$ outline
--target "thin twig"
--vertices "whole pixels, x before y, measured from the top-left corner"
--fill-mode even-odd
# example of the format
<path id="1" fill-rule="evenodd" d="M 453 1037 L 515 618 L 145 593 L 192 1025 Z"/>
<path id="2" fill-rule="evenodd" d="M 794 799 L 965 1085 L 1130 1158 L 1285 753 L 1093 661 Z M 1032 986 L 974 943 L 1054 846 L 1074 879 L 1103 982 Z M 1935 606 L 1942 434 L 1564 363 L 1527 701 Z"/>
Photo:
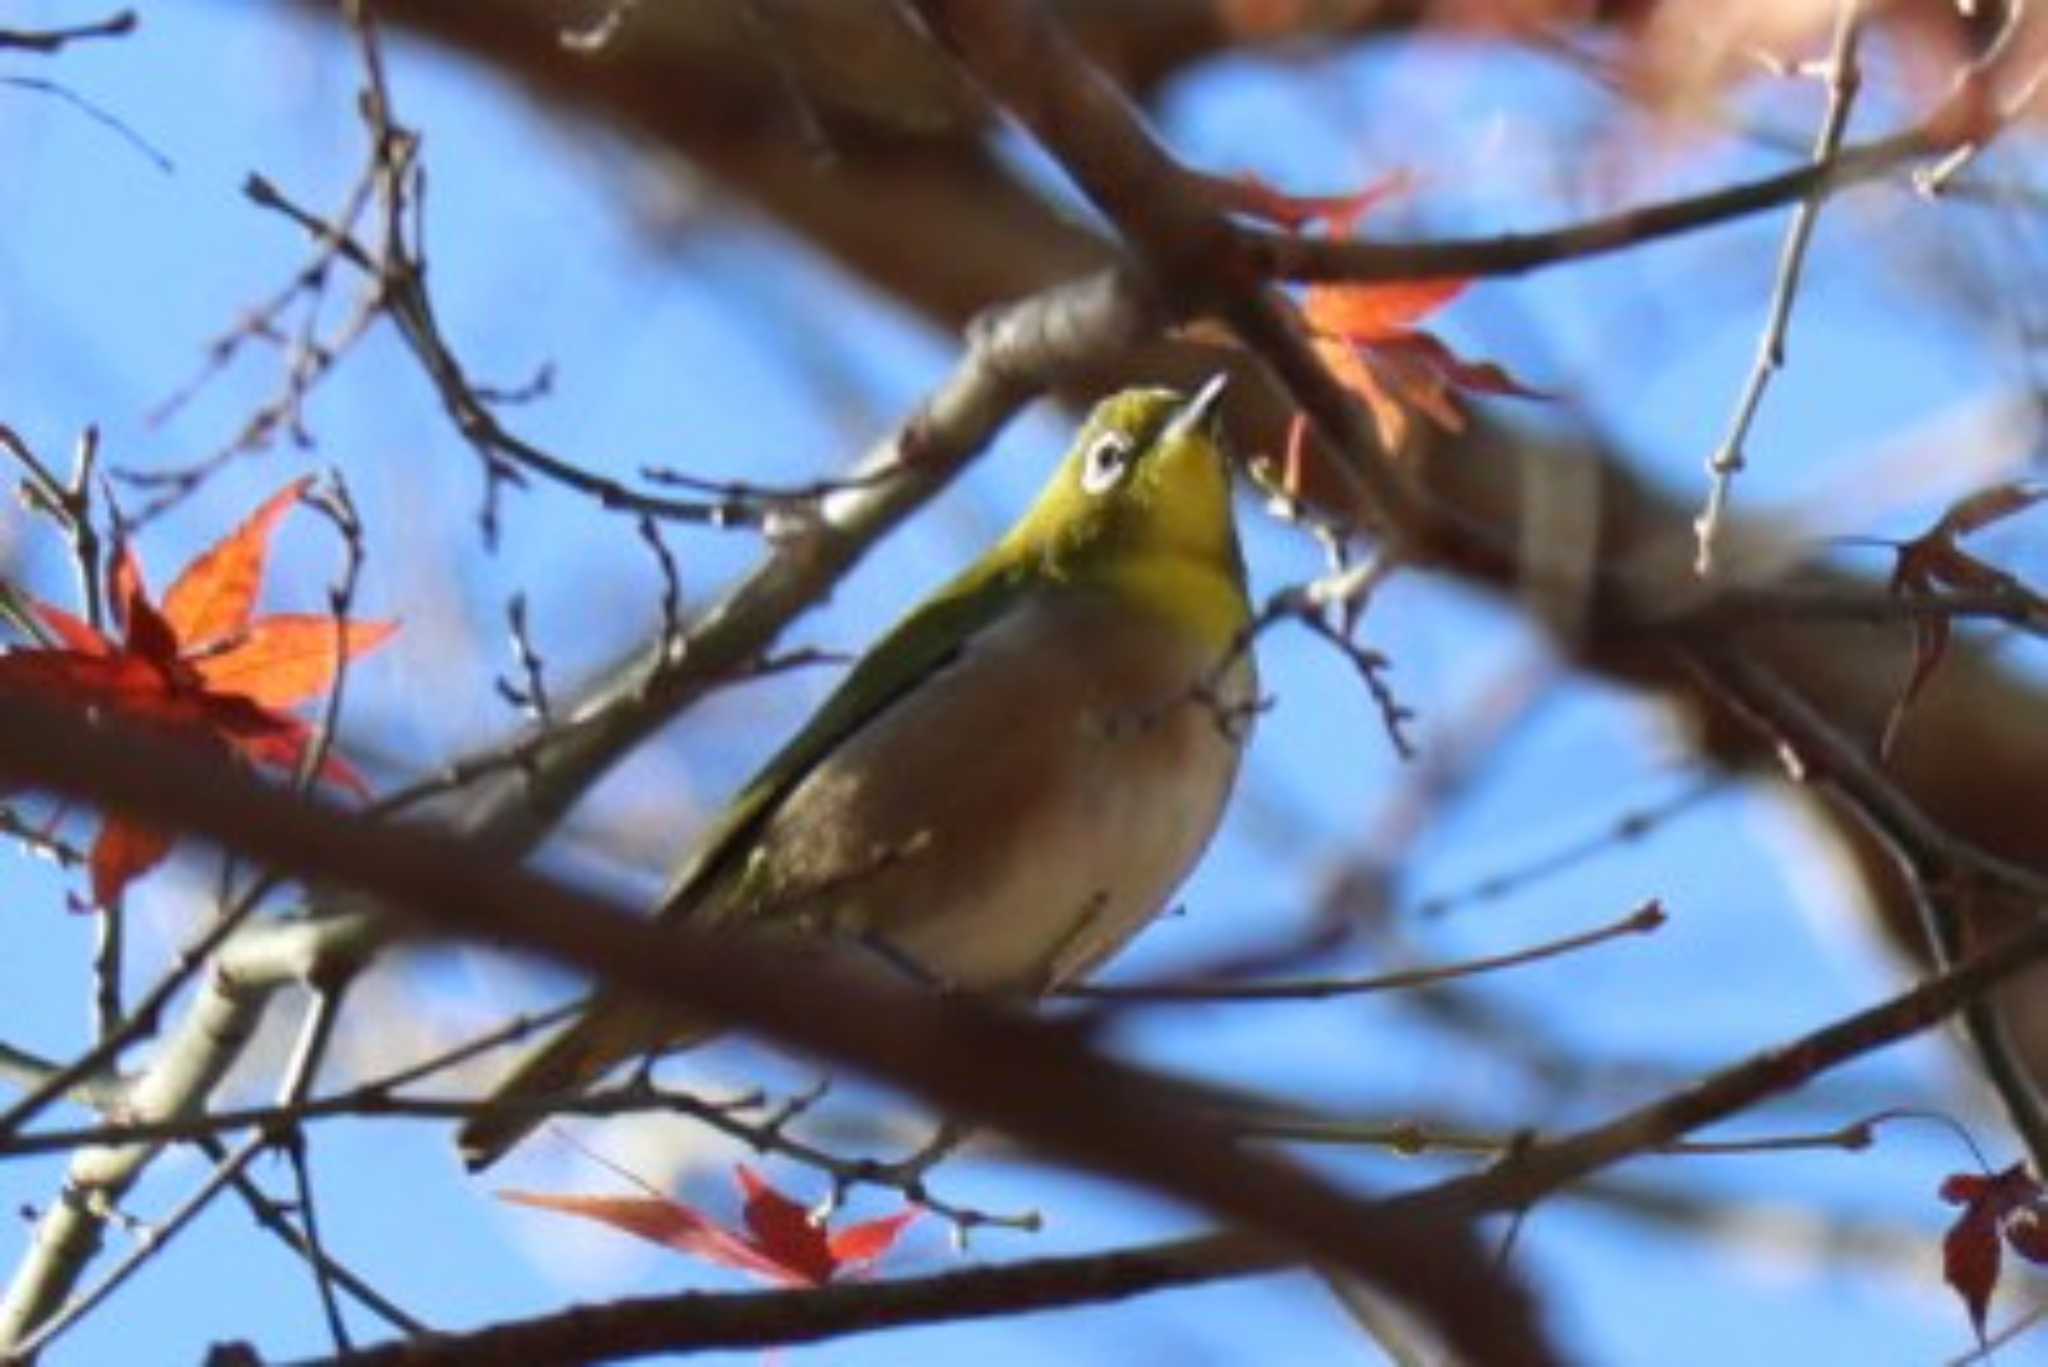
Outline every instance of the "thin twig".
<path id="1" fill-rule="evenodd" d="M 663 535 L 659 522 L 650 516 L 643 515 L 637 519 L 638 534 L 654 556 L 660 574 L 662 590 L 659 602 L 661 621 L 660 650 L 662 660 L 671 659 L 681 650 L 685 637 L 682 615 L 682 589 L 678 564 Z"/>
<path id="2" fill-rule="evenodd" d="M 294 1124 L 266 1129 L 286 1155 L 293 1173 L 296 1196 L 295 1204 L 316 1286 L 331 1337 L 339 1354 L 346 1356 L 352 1345 L 340 1307 L 329 1259 L 320 1236 L 304 1127 Z M 340 986 L 315 986 L 311 1003 L 280 1088 L 280 1106 L 290 1108 L 302 1105 L 316 1078 L 328 1048 L 346 990 L 345 980 Z"/>
<path id="3" fill-rule="evenodd" d="M 1408 1158 L 1439 1152 L 1492 1158 L 1511 1154 L 1533 1142 L 1530 1132 L 1473 1132 L 1414 1122 L 1353 1121 L 1315 1117 L 1279 1117 L 1255 1116 L 1237 1122 L 1246 1138 L 1323 1145 L 1353 1145 L 1384 1149 Z M 1721 1157 L 1820 1151 L 1861 1152 L 1873 1146 L 1877 1127 L 1890 1121 L 1921 1117 L 1918 1112 L 1893 1108 L 1826 1131 L 1725 1140 L 1676 1139 L 1646 1148 L 1643 1153 L 1665 1156 Z"/>
<path id="4" fill-rule="evenodd" d="M 523 683 L 516 684 L 500 675 L 495 681 L 498 693 L 514 706 L 527 712 L 532 720 L 543 727 L 553 725 L 553 711 L 545 681 L 545 665 L 531 638 L 525 593 L 514 593 L 507 603 L 507 620 L 516 661 L 523 677 Z"/>
<path id="5" fill-rule="evenodd" d="M 1697 539 L 1696 573 L 1703 578 L 1711 576 L 1734 478 L 1745 466 L 1745 444 L 1769 383 L 1785 363 L 1786 339 L 1805 261 L 1825 198 L 1817 191 L 1802 200 L 1784 239 L 1774 289 L 1758 350 L 1726 435 L 1707 463 L 1711 481 L 1706 503 L 1694 526 Z M 1838 156 L 1861 78 L 1858 50 L 1863 0 L 1839 0 L 1827 65 L 1827 105 L 1810 160 L 1817 167 L 1827 166 Z"/>
<path id="6" fill-rule="evenodd" d="M 57 53 L 70 43 L 84 40 L 125 36 L 135 31 L 139 24 L 134 10 L 123 9 L 103 19 L 72 26 L 38 30 L 0 29 L 0 48 L 46 54 Z"/>
<path id="7" fill-rule="evenodd" d="M 41 78 L 14 74 L 0 75 L 0 85 L 24 89 L 49 96 L 69 105 L 92 121 L 112 132 L 164 175 L 175 174 L 175 166 L 169 157 L 140 134 L 137 130 L 111 111 L 84 97 L 59 82 Z"/>
<path id="8" fill-rule="evenodd" d="M 366 555 L 362 523 L 348 486 L 339 469 L 330 470 L 328 487 L 306 495 L 304 504 L 327 517 L 341 537 L 344 557 L 341 575 L 328 589 L 329 614 L 333 627 L 333 669 L 312 741 L 304 750 L 293 785 L 305 792 L 319 781 L 336 743 L 351 659 L 349 622 Z"/>
<path id="9" fill-rule="evenodd" d="M 1428 897 L 1415 904 L 1418 916 L 1438 917 L 1464 905 L 1498 899 L 1575 868 L 1588 860 L 1618 846 L 1645 839 L 1681 815 L 1726 790 L 1729 780 L 1717 774 L 1705 777 L 1664 800 L 1628 810 L 1595 833 L 1570 842 L 1518 864 L 1499 869 L 1453 891 Z"/>
<path id="10" fill-rule="evenodd" d="M 92 1029 L 95 1040 L 103 1040 L 119 1029 L 124 1016 L 122 1005 L 122 971 L 124 959 L 125 917 L 121 898 L 115 898 L 108 904 L 97 907 L 92 914 L 96 917 L 94 950 L 92 962 Z"/>
<path id="11" fill-rule="evenodd" d="M 0 1079 L 22 1089 L 40 1086 L 58 1073 L 60 1065 L 37 1055 L 0 1041 Z M 129 1081 L 117 1073 L 110 1072 L 76 1083 L 67 1094 L 66 1099 L 103 1114 L 115 1110 L 126 1095 Z"/>
<path id="12" fill-rule="evenodd" d="M 299 1256 L 315 1263 L 328 1278 L 365 1308 L 400 1331 L 417 1337 L 432 1332 L 430 1327 L 401 1308 L 344 1265 L 309 1244 L 304 1234 L 292 1224 L 281 1208 L 258 1187 L 245 1171 L 234 1176 L 231 1185 L 260 1227 L 270 1232 Z M 216 1163 L 225 1162 L 229 1150 L 214 1136 L 200 1136 L 193 1141 Z"/>
<path id="13" fill-rule="evenodd" d="M 1660 902 L 1652 900 L 1613 923 L 1518 951 L 1432 967 L 1373 976 L 1273 982 L 1162 983 L 1129 985 L 1072 984 L 1058 990 L 1055 995 L 1128 1004 L 1215 1003 L 1312 1000 L 1412 988 L 1527 965 L 1627 936 L 1653 933 L 1668 919 Z"/>

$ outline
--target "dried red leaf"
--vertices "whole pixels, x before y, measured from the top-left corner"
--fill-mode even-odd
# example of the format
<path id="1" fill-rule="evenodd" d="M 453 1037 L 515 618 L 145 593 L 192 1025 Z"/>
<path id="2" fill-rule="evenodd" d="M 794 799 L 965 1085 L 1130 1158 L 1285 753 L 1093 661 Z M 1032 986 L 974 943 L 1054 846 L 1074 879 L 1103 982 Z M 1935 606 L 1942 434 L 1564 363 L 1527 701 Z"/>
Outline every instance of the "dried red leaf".
<path id="1" fill-rule="evenodd" d="M 1383 446 L 1394 452 L 1406 446 L 1412 412 L 1419 412 L 1447 430 L 1462 430 L 1465 421 L 1454 398 L 1457 391 L 1529 398 L 1550 397 L 1517 381 L 1496 364 L 1466 361 L 1416 325 L 1467 290 L 1470 277 L 1436 277 L 1427 279 L 1312 285 L 1302 296 L 1298 310 L 1317 353 L 1336 379 L 1367 403 Z M 1252 175 L 1220 183 L 1224 206 L 1298 231 L 1313 220 L 1325 219 L 1334 235 L 1348 235 L 1360 218 L 1384 201 L 1411 188 L 1413 179 L 1397 172 L 1348 195 L 1317 197 L 1283 195 Z M 1305 449 L 1296 444 L 1289 459 L 1296 473 L 1289 487 L 1297 494 L 1304 481 Z"/>
<path id="2" fill-rule="evenodd" d="M 148 593 L 138 560 L 134 556 L 131 543 L 124 536 L 119 538 L 111 554 L 106 573 L 106 592 L 115 625 L 126 630 L 129 620 L 129 610 L 132 602 L 148 602 Z"/>
<path id="3" fill-rule="evenodd" d="M 1395 171 L 1356 191 L 1339 195 L 1309 196 L 1284 193 L 1254 173 L 1211 182 L 1222 208 L 1268 222 L 1297 233 L 1314 221 L 1325 221 L 1336 234 L 1348 233 L 1358 219 L 1382 202 L 1412 189 L 1413 179 L 1406 171 Z"/>
<path id="4" fill-rule="evenodd" d="M 38 619 L 58 637 L 65 647 L 86 654 L 103 655 L 112 652 L 116 647 L 106 637 L 83 620 L 54 606 L 31 598 L 29 602 Z"/>
<path id="5" fill-rule="evenodd" d="M 793 1280 L 820 1286 L 830 1279 L 836 1267 L 822 1226 L 813 1220 L 808 1210 L 778 1192 L 747 1165 L 739 1165 L 736 1172 L 745 1196 L 742 1217 L 760 1249 L 786 1271 Z"/>
<path id="6" fill-rule="evenodd" d="M 1945 512 L 1937 527 L 1951 537 L 1968 534 L 2019 512 L 2048 497 L 2048 486 L 2028 481 L 2009 481 L 1984 489 L 1955 502 Z"/>
<path id="7" fill-rule="evenodd" d="M 859 1274 L 888 1254 L 906 1229 L 922 1213 L 915 1206 L 898 1213 L 857 1224 L 830 1236 L 828 1247 L 832 1258 L 840 1269 Z"/>
<path id="8" fill-rule="evenodd" d="M 88 855 L 89 875 L 95 906 L 112 906 L 128 884 L 163 861 L 174 842 L 174 835 L 110 813 L 103 821 Z"/>
<path id="9" fill-rule="evenodd" d="M 683 1203 L 656 1197 L 557 1195 L 511 1190 L 498 1191 L 499 1198 L 514 1204 L 556 1211 L 590 1219 L 681 1252 L 771 1280 L 783 1281 L 783 1270 L 741 1237 Z"/>
<path id="10" fill-rule="evenodd" d="M 1332 335 L 1359 346 L 1385 343 L 1407 336 L 1415 323 L 1442 308 L 1465 291 L 1472 284 L 1470 277 L 1442 277 L 1417 280 L 1397 280 L 1363 285 L 1321 284 L 1311 286 L 1304 295 L 1301 311 L 1318 333 Z"/>
<path id="11" fill-rule="evenodd" d="M 236 694 L 267 708 L 289 707 L 324 693 L 330 686 L 343 659 L 357 659 L 389 640 L 398 627 L 393 621 L 349 622 L 345 628 L 345 648 L 337 654 L 337 627 L 331 616 L 280 613 L 248 625 L 232 645 L 194 659 L 191 666 L 210 692 Z"/>
<path id="12" fill-rule="evenodd" d="M 0 657 L 0 686 L 50 695 L 112 714 L 175 741 L 229 753 L 261 768 L 294 775 L 305 762 L 316 733 L 308 723 L 282 710 L 326 691 L 342 664 L 389 640 L 394 622 L 351 622 L 338 649 L 336 624 L 327 617 L 288 615 L 251 620 L 273 532 L 310 483 L 302 479 L 271 497 L 237 528 L 194 560 L 176 580 L 161 611 L 150 599 L 139 561 L 125 538 L 118 542 L 108 564 L 105 589 L 122 636 L 118 644 L 68 612 L 37 602 L 36 614 L 62 642 L 61 648 L 21 648 Z M 109 814 L 92 848 L 89 873 L 95 903 L 112 906 L 130 882 L 163 860 L 172 838 Z M 338 757 L 323 760 L 318 777 L 360 795 L 368 793 L 360 776 Z"/>
<path id="13" fill-rule="evenodd" d="M 174 662 L 179 652 L 179 641 L 175 631 L 149 598 L 132 546 L 124 538 L 117 548 L 109 578 L 109 596 L 115 607 L 116 617 L 123 627 L 125 649 L 166 667 Z"/>
<path id="14" fill-rule="evenodd" d="M 246 733 L 235 736 L 234 747 L 250 762 L 284 773 L 299 774 L 316 733 L 312 727 L 293 718 L 287 718 L 293 727 L 259 734 Z M 339 755 L 330 753 L 323 757 L 317 776 L 321 781 L 342 788 L 357 798 L 368 798 L 370 790 L 361 773 Z"/>
<path id="15" fill-rule="evenodd" d="M 266 501 L 238 527 L 188 564 L 165 594 L 163 613 L 187 651 L 243 633 L 248 627 L 266 568 L 270 539 L 279 521 L 296 505 L 313 482 L 309 476 L 292 483 Z"/>
<path id="16" fill-rule="evenodd" d="M 1994 1174 L 1951 1174 L 1938 1189 L 1941 1200 L 1963 1207 L 1943 1239 L 1944 1278 L 1961 1296 L 1981 1340 L 1991 1296 L 1996 1287 L 2001 1267 L 2001 1242 L 2034 1263 L 2048 1262 L 2048 1237 L 2043 1237 L 2044 1189 L 2022 1162 Z"/>
<path id="17" fill-rule="evenodd" d="M 1895 596 L 1936 597 L 1943 590 L 1987 593 L 2012 592 L 2048 614 L 2048 600 L 2032 592 L 2017 578 L 1981 561 L 1960 548 L 1956 539 L 2031 507 L 2048 496 L 2048 486 L 2016 481 L 1991 486 L 1952 503 L 1930 530 L 1898 547 L 1888 591 Z M 1880 759 L 1888 757 L 1905 719 L 1945 657 L 1953 634 L 1950 618 L 1939 614 L 1916 617 L 1913 623 L 1914 653 L 1908 676 L 1889 713 L 1879 746 Z"/>
<path id="18" fill-rule="evenodd" d="M 2006 1243 L 2016 1252 L 2029 1261 L 2038 1264 L 2048 1263 L 2048 1213 L 2044 1213 L 2037 1200 L 2009 1214 L 2003 1228 Z"/>
<path id="19" fill-rule="evenodd" d="M 831 1234 L 804 1208 L 776 1189 L 751 1168 L 740 1164 L 735 1171 L 744 1196 L 742 1215 L 745 1232 L 728 1227 L 685 1204 L 659 1197 L 627 1197 L 556 1195 L 517 1191 L 499 1191 L 499 1198 L 517 1204 L 580 1216 L 778 1284 L 820 1287 L 843 1273 L 858 1274 L 887 1254 L 920 1211 L 916 1207 Z"/>

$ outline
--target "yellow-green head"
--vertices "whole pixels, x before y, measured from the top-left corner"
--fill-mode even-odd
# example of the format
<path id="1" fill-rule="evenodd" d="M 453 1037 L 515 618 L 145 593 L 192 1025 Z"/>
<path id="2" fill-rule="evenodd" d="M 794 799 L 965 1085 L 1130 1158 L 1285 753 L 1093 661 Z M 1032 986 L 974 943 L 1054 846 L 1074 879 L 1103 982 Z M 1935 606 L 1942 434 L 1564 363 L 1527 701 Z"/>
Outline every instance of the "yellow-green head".
<path id="1" fill-rule="evenodd" d="M 1191 396 L 1164 388 L 1126 390 L 1099 403 L 1033 507 L 990 554 L 991 568 L 1027 576 L 1096 583 L 1129 596 L 1139 605 L 1182 619 L 1222 650 L 1245 621 L 1244 569 L 1234 523 L 1230 477 L 1218 406 L 1225 377 L 1219 374 Z"/>

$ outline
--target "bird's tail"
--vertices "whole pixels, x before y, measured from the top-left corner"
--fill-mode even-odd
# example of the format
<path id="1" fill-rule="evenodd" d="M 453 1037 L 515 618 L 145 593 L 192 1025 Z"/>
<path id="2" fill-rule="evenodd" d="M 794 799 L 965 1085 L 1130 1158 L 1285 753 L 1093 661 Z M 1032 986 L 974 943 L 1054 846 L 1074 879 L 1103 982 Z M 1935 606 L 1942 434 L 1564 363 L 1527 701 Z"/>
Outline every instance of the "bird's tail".
<path id="1" fill-rule="evenodd" d="M 566 1030 L 522 1059 L 489 1095 L 492 1103 L 521 1103 L 578 1093 L 618 1064 L 656 1049 L 681 1048 L 709 1036 L 714 1030 L 656 1018 L 637 1004 L 600 998 Z M 457 1133 L 457 1146 L 465 1167 L 474 1174 L 494 1163 L 548 1117 L 543 1110 L 514 1106 L 483 1111 L 466 1122 Z"/>

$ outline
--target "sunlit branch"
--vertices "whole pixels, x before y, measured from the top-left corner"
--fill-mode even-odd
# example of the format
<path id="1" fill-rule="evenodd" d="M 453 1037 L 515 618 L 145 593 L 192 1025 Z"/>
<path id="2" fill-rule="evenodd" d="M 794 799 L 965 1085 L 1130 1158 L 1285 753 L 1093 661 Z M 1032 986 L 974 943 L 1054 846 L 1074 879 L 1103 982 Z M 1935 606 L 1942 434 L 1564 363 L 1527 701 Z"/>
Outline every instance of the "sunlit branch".
<path id="1" fill-rule="evenodd" d="M 7 1340 L 7 1350 L 12 1358 L 27 1362 L 69 1328 L 75 1325 L 156 1255 L 245 1170 L 249 1163 L 268 1147 L 268 1140 L 261 1135 L 250 1137 L 210 1174 L 206 1180 L 160 1224 L 153 1227 L 135 1249 L 109 1269 L 102 1279 L 35 1325 L 33 1332 Z"/>

